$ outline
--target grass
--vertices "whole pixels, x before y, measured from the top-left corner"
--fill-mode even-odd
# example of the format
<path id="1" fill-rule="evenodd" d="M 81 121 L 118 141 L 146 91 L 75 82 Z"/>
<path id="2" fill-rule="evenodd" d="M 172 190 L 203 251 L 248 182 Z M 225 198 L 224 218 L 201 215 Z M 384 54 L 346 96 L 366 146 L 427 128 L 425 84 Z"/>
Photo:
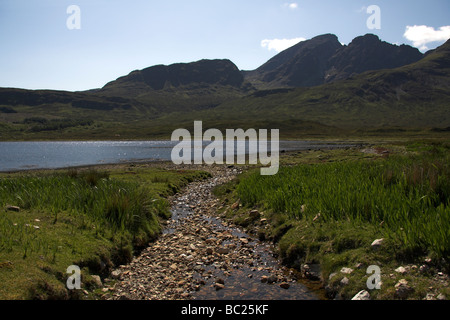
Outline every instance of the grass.
<path id="1" fill-rule="evenodd" d="M 5 174 L 0 177 L 0 283 L 0 299 L 64 299 L 85 297 L 80 291 L 69 291 L 65 289 L 66 273 L 67 267 L 74 264 L 82 267 L 83 289 L 89 290 L 94 288 L 90 274 L 106 275 L 112 266 L 129 262 L 134 254 L 157 237 L 161 230 L 160 221 L 170 216 L 168 201 L 165 199 L 191 181 L 205 178 L 209 174 L 195 171 L 173 171 L 132 165 L 125 168 L 100 171 L 94 169 Z M 8 206 L 21 207 L 19 212 L 8 210 Z"/>
<path id="2" fill-rule="evenodd" d="M 395 299 L 393 288 L 396 280 L 394 269 L 403 264 L 421 265 L 426 258 L 430 258 L 436 268 L 448 272 L 448 263 L 450 257 L 450 145 L 446 142 L 416 141 L 388 147 L 391 151 L 390 155 L 368 154 L 353 150 L 345 150 L 295 153 L 283 157 L 279 173 L 274 176 L 261 176 L 256 170 L 244 174 L 237 181 L 216 190 L 217 194 L 227 199 L 228 203 L 240 203 L 240 210 L 226 209 L 226 214 L 237 222 L 251 229 L 255 227 L 261 239 L 269 239 L 277 243 L 281 257 L 285 263 L 300 269 L 303 264 L 320 264 L 322 278 L 325 284 L 346 298 L 350 298 L 365 287 L 366 276 L 365 271 L 369 265 L 380 265 L 383 271 L 383 290 L 375 291 L 370 294 L 380 299 Z M 416 283 L 415 298 L 423 298 L 431 286 L 440 287 L 448 295 L 448 287 L 444 284 L 434 281 L 432 276 L 411 272 L 412 281 L 419 279 Z M 343 266 L 356 269 L 350 278 L 350 284 L 341 288 L 338 283 L 344 276 L 339 271 Z M 376 251 L 371 248 L 371 242 L 381 238 L 386 239 L 382 250 Z M 250 214 L 256 209 L 261 213 L 260 217 Z M 332 273 L 337 273 L 338 277 L 328 280 Z M 355 265 L 363 266 L 360 271 Z"/>

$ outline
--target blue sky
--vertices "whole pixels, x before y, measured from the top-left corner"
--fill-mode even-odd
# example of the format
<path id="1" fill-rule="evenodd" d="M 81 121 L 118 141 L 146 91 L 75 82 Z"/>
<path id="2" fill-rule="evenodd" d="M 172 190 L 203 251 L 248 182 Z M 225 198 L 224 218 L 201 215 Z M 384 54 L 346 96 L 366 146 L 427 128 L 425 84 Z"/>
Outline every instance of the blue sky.
<path id="1" fill-rule="evenodd" d="M 103 87 L 106 83 L 132 71 L 154 65 L 196 61 L 202 59 L 231 59 L 240 69 L 247 70 L 255 69 L 276 54 L 284 46 L 325 33 L 335 33 L 341 42 L 347 44 L 355 37 L 369 33 L 377 34 L 381 39 L 392 43 L 413 45 L 424 51 L 435 48 L 450 37 L 450 0 L 429 0 L 425 1 L 405 0 L 386 1 L 382 0 L 238 0 L 127 0 L 0 0 L 0 87 L 14 87 L 32 89 L 54 89 L 74 91 Z M 368 29 L 366 22 L 372 14 L 367 14 L 367 7 L 377 5 L 381 11 L 381 29 Z M 79 20 L 72 20 L 74 12 L 66 13 L 69 5 L 76 5 L 80 10 Z M 67 20 L 80 22 L 80 29 L 68 29 Z"/>

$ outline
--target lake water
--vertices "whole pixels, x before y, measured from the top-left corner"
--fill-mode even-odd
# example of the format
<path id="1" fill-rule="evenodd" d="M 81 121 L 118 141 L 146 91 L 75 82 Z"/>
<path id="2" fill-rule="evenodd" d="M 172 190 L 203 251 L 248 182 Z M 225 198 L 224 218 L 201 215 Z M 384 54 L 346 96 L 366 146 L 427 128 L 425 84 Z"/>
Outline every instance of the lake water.
<path id="1" fill-rule="evenodd" d="M 0 172 L 34 169 L 49 169 L 101 164 L 112 164 L 126 162 L 155 161 L 170 161 L 172 149 L 179 142 L 165 141 L 72 141 L 63 142 L 60 141 L 56 142 L 0 142 Z M 293 150 L 303 150 L 324 148 L 335 148 L 346 147 L 346 145 L 322 142 L 296 141 L 280 141 L 280 150 L 290 151 Z M 205 141 L 204 146 L 210 143 Z"/>

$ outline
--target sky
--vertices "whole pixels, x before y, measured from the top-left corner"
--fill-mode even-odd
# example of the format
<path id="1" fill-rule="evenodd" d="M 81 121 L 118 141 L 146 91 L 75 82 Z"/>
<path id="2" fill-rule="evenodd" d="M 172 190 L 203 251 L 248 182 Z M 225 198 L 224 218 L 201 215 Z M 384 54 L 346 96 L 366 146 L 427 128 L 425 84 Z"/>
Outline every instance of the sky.
<path id="1" fill-rule="evenodd" d="M 284 49 L 306 39 L 327 33 L 336 34 L 342 44 L 349 44 L 355 37 L 370 33 L 376 34 L 384 41 L 415 46 L 423 52 L 437 47 L 450 38 L 450 0 L 389 0 L 197 0 L 0 0 L 0 87 L 78 91 L 103 87 L 107 83 L 133 71 L 155 65 L 197 61 L 201 59 L 230 59 L 242 70 L 253 70 Z"/>

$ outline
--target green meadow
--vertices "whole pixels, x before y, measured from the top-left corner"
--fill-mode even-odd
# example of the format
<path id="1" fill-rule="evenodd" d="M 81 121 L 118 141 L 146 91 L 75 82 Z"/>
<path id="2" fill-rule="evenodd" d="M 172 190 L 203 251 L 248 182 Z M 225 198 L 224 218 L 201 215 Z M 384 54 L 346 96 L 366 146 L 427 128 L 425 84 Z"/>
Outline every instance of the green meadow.
<path id="1" fill-rule="evenodd" d="M 170 217 L 169 206 L 167 198 L 189 182 L 207 177 L 208 173 L 193 171 L 174 171 L 133 165 L 120 168 L 101 171 L 97 169 L 73 169 L 62 171 L 50 171 L 4 174 L 0 176 L 0 280 L 0 299 L 60 299 L 79 298 L 87 292 L 90 297 L 95 297 L 95 283 L 90 275 L 107 275 L 112 267 L 129 262 L 135 254 L 151 241 L 156 239 L 161 231 L 161 221 Z M 84 292 L 79 290 L 68 291 L 65 287 L 67 277 L 66 270 L 71 265 L 78 265 L 82 270 Z"/>

